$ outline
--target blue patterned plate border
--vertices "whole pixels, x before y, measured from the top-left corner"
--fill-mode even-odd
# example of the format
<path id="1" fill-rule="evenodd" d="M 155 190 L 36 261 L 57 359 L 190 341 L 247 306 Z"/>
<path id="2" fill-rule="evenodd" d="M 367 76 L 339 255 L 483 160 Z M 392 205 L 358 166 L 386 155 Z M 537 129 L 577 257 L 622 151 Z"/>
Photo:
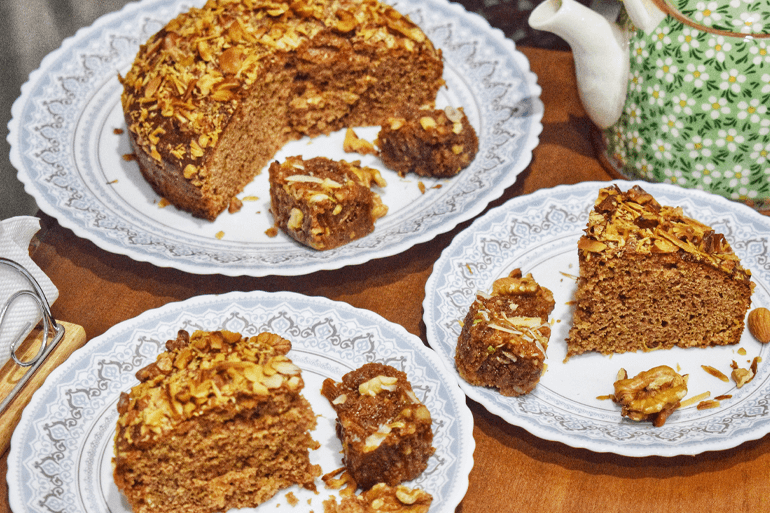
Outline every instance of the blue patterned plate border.
<path id="1" fill-rule="evenodd" d="M 178 329 L 226 329 L 252 335 L 268 330 L 293 341 L 289 357 L 301 367 L 306 384 L 303 392 L 318 417 L 318 426 L 312 435 L 323 447 L 311 453 L 311 462 L 321 464 L 324 474 L 341 467 L 341 446 L 335 434 L 335 413 L 320 392 L 322 381 L 328 377 L 339 380 L 344 373 L 373 361 L 389 364 L 406 372 L 417 395 L 432 413 L 435 451 L 425 472 L 410 484 L 426 490 L 435 498 L 430 511 L 453 511 L 467 491 L 469 473 L 473 465 L 473 420 L 464 395 L 437 357 L 419 338 L 374 313 L 324 298 L 303 296 L 295 293 L 236 292 L 215 296 L 200 296 L 151 310 L 117 325 L 78 350 L 48 378 L 25 409 L 11 440 L 7 476 L 10 506 L 15 513 L 35 512 L 114 513 L 132 511 L 113 483 L 111 463 L 119 394 L 137 384 L 136 371 L 154 360 L 167 340 L 175 337 Z M 327 489 L 318 481 L 318 494 L 294 486 L 278 494 L 259 508 L 267 511 L 288 503 L 284 494 L 289 491 L 315 511 L 323 511 L 322 501 L 337 493 Z"/>
<path id="2" fill-rule="evenodd" d="M 421 179 L 424 194 L 416 177 L 402 178 L 383 167 L 377 157 L 346 154 L 342 151 L 343 131 L 322 137 L 291 142 L 275 156 L 278 161 L 295 154 L 309 158 L 321 155 L 336 159 L 361 160 L 362 164 L 381 169 L 389 185 L 380 193 L 389 210 L 371 235 L 334 250 L 318 252 L 298 244 L 283 234 L 271 238 L 265 233 L 272 224 L 266 171 L 256 178 L 239 197 L 246 199 L 240 213 L 220 215 L 215 222 L 202 221 L 172 207 L 160 208 L 160 199 L 142 179 L 135 162 L 127 162 L 121 157 L 131 152 L 122 115 L 118 74 L 127 72 L 141 43 L 179 13 L 204 0 L 141 0 L 103 17 L 65 41 L 59 49 L 48 55 L 31 75 L 13 106 L 8 137 L 11 161 L 26 189 L 41 209 L 65 226 L 105 250 L 164 267 L 173 267 L 190 273 L 258 276 L 275 275 L 298 275 L 363 263 L 376 258 L 394 255 L 432 238 L 477 215 L 504 191 L 528 165 L 542 128 L 543 107 L 535 75 L 529 70 L 529 61 L 500 30 L 494 29 L 482 18 L 447 0 L 398 0 L 394 5 L 420 25 L 444 54 L 446 87 L 439 92 L 438 106 L 463 106 L 479 136 L 480 150 L 474 162 L 459 175 L 450 179 Z M 373 141 L 377 128 L 358 129 L 359 136 Z"/>
<path id="3" fill-rule="evenodd" d="M 584 230 L 599 189 L 609 183 L 590 182 L 547 189 L 513 199 L 482 216 L 454 238 L 435 265 L 426 285 L 424 316 L 428 341 L 469 397 L 513 425 L 521 426 L 538 437 L 597 452 L 608 452 L 629 456 L 676 456 L 732 448 L 745 441 L 757 439 L 770 432 L 770 372 L 768 347 L 757 342 L 746 330 L 738 346 L 603 356 L 598 354 L 580 355 L 565 362 L 567 337 L 572 317 L 569 301 L 573 299 L 578 271 L 576 242 Z M 458 375 L 454 362 L 459 326 L 478 290 L 489 291 L 493 281 L 518 267 L 532 274 L 538 282 L 553 291 L 557 306 L 552 314 L 554 321 L 544 377 L 531 395 L 507 399 L 491 389 L 469 385 Z M 707 224 L 725 235 L 745 267 L 751 269 L 756 288 L 752 297 L 752 307 L 770 305 L 770 260 L 768 256 L 770 220 L 745 206 L 708 193 L 665 184 L 620 181 L 615 183 L 624 190 L 637 183 L 663 204 L 682 207 L 685 214 Z M 664 363 L 689 375 L 688 398 L 709 391 L 711 398 L 730 394 L 715 409 L 698 410 L 695 405 L 676 411 L 661 428 L 621 418 L 619 407 L 609 400 L 598 398 L 611 394 L 618 370 L 625 367 L 630 376 Z M 725 383 L 702 370 L 701 365 L 709 365 L 730 376 L 732 360 L 745 369 L 756 355 L 762 358 L 756 378 L 738 390 L 732 381 Z"/>

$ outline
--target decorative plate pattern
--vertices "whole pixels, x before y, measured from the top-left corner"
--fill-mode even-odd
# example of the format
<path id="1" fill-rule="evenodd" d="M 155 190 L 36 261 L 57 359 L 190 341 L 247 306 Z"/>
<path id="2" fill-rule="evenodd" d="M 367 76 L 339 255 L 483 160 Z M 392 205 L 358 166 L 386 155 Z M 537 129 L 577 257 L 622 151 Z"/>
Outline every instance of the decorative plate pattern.
<path id="1" fill-rule="evenodd" d="M 577 245 L 599 190 L 609 183 L 589 183 L 561 186 L 514 199 L 484 215 L 457 236 L 435 264 L 425 290 L 424 315 L 428 341 L 454 375 L 467 395 L 510 423 L 525 428 L 538 437 L 596 451 L 632 456 L 697 454 L 704 451 L 727 449 L 770 433 L 770 366 L 761 362 L 756 378 L 738 390 L 732 381 L 725 383 L 700 368 L 707 364 L 730 376 L 732 360 L 745 369 L 757 355 L 767 362 L 769 350 L 745 331 L 738 346 L 602 356 L 596 352 L 573 357 L 566 363 L 566 338 L 571 325 L 572 314 L 569 303 L 574 297 L 578 272 Z M 534 392 L 524 397 L 507 398 L 488 388 L 472 386 L 460 378 L 453 363 L 460 324 L 478 290 L 489 291 L 494 280 L 519 267 L 553 292 L 556 302 L 546 363 L 548 368 Z M 745 267 L 751 269 L 756 286 L 752 299 L 754 306 L 770 304 L 770 260 L 767 256 L 770 236 L 770 220 L 747 207 L 704 192 L 663 184 L 638 183 L 662 204 L 682 207 L 685 214 L 709 225 L 726 236 Z M 611 394 L 618 369 L 625 368 L 631 376 L 662 363 L 680 369 L 681 374 L 689 374 L 688 398 L 709 391 L 712 397 L 731 394 L 716 409 L 697 410 L 695 405 L 676 411 L 661 428 L 621 418 L 619 405 L 597 398 Z M 616 182 L 624 190 L 635 182 Z"/>
<path id="2" fill-rule="evenodd" d="M 203 0 L 142 0 L 101 18 L 63 43 L 61 48 L 47 56 L 22 89 L 22 94 L 13 107 L 8 139 L 11 146 L 11 159 L 22 182 L 43 211 L 57 218 L 59 223 L 108 251 L 127 255 L 133 259 L 200 274 L 251 275 L 300 275 L 323 269 L 334 269 L 396 254 L 446 231 L 478 214 L 504 191 L 528 165 L 540 132 L 543 109 L 539 87 L 526 59 L 498 29 L 492 29 L 483 18 L 445 0 L 399 0 L 394 5 L 420 25 L 444 55 L 446 88 L 440 90 L 437 105 L 463 106 L 479 136 L 480 150 L 472 165 L 452 179 L 421 179 L 427 191 L 421 194 L 417 178 L 403 178 L 384 168 L 375 156 L 361 156 L 362 164 L 381 169 L 388 183 L 381 196 L 389 211 L 369 236 L 333 250 L 318 252 L 300 245 L 281 233 L 273 239 L 264 233 L 272 225 L 266 171 L 256 178 L 239 197 L 250 199 L 236 215 L 224 213 L 213 223 L 199 220 L 172 207 L 159 208 L 160 199 L 141 178 L 136 163 L 121 158 L 131 152 L 122 115 L 118 74 L 128 70 L 141 43 L 176 15 Z M 275 156 L 279 160 L 291 155 L 318 156 L 351 160 L 342 150 L 343 131 L 328 136 L 291 142 Z M 360 137 L 373 141 L 377 127 L 357 130 Z"/>
<path id="3" fill-rule="evenodd" d="M 323 380 L 328 377 L 339 380 L 343 374 L 372 361 L 388 364 L 406 372 L 417 395 L 432 413 L 435 451 L 425 472 L 411 483 L 434 495 L 431 511 L 453 511 L 466 493 L 474 448 L 472 416 L 453 377 L 444 368 L 434 352 L 425 347 L 420 339 L 373 313 L 326 299 L 289 293 L 251 292 L 199 297 L 163 306 L 117 325 L 76 352 L 49 377 L 26 408 L 13 436 L 8 461 L 9 501 L 14 512 L 130 512 L 130 508 L 113 483 L 111 463 L 119 394 L 137 384 L 135 372 L 155 360 L 167 340 L 175 338 L 178 329 L 196 330 L 226 329 L 252 335 L 268 330 L 292 341 L 293 346 L 288 356 L 301 367 L 306 385 L 303 393 L 319 417 L 313 436 L 323 447 L 311 452 L 311 462 L 321 464 L 324 474 L 341 467 L 341 446 L 335 434 L 335 413 L 320 391 Z M 296 487 L 288 488 L 303 504 L 310 500 L 315 511 L 323 511 L 322 501 L 334 494 L 319 481 L 318 494 Z M 269 511 L 284 503 L 285 492 L 280 492 L 260 509 Z"/>

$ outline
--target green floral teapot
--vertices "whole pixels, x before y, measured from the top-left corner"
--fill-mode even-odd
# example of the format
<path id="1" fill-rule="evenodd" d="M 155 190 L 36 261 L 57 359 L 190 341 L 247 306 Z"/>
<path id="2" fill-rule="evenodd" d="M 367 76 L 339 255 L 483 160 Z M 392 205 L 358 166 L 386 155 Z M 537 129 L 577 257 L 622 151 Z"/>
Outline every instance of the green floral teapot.
<path id="1" fill-rule="evenodd" d="M 770 0 L 670 0 L 623 0 L 605 0 L 590 9 L 572 0 L 546 0 L 532 12 L 528 22 L 533 28 L 553 32 L 567 41 L 573 50 L 580 98 L 590 118 L 601 130 L 602 159 L 624 177 L 660 182 L 667 182 L 705 190 L 748 203 L 759 210 L 770 210 L 770 16 Z"/>

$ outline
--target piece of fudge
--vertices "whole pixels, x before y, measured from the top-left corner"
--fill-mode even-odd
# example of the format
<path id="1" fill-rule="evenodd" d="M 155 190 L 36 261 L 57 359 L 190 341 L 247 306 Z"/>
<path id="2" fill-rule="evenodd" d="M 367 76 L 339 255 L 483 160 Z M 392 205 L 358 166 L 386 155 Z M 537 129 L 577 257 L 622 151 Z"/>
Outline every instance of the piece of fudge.
<path id="1" fill-rule="evenodd" d="M 457 174 L 471 163 L 478 150 L 478 137 L 462 108 L 447 107 L 443 109 L 405 109 L 385 121 L 378 134 L 375 144 L 379 147 L 381 161 L 388 167 L 403 176 L 410 172 L 425 177 L 450 177 Z"/>
<path id="2" fill-rule="evenodd" d="M 374 228 L 375 221 L 387 213 L 387 208 L 382 202 L 380 196 L 370 189 L 373 183 L 382 188 L 387 184 L 376 169 L 360 166 L 358 162 L 335 161 L 324 157 L 303 160 L 300 156 L 287 158 L 283 163 L 273 162 L 269 169 L 271 209 L 275 225 L 298 242 L 318 250 L 328 250 L 345 244 L 371 233 Z"/>
<path id="3" fill-rule="evenodd" d="M 458 340 L 455 361 L 460 376 L 470 384 L 496 388 L 503 396 L 517 396 L 529 393 L 535 388 L 544 370 L 546 353 L 551 330 L 547 319 L 555 305 L 551 291 L 538 285 L 530 273 L 523 277 L 520 269 L 515 269 L 509 276 L 495 280 L 491 294 L 479 292 L 467 314 Z"/>
<path id="4" fill-rule="evenodd" d="M 340 383 L 328 378 L 323 382 L 322 393 L 330 402 L 337 414 L 336 432 L 342 443 L 346 469 L 361 489 L 368 489 L 378 483 L 395 486 L 402 482 L 412 480 L 425 470 L 429 457 L 434 453 L 431 415 L 428 409 L 415 395 L 405 373 L 390 366 L 378 363 L 369 363 L 344 375 Z"/>

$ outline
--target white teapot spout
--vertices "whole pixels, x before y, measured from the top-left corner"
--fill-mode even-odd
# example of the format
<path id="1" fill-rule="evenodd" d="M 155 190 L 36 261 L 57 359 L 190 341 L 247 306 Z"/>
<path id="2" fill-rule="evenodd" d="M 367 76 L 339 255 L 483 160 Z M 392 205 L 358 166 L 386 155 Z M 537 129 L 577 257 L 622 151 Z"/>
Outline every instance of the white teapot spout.
<path id="1" fill-rule="evenodd" d="M 530 26 L 535 29 L 551 32 L 563 38 L 571 46 L 574 56 L 579 96 L 588 115 L 595 124 L 602 129 L 612 126 L 621 116 L 626 97 L 629 77 L 629 54 L 628 35 L 625 29 L 596 12 L 573 0 L 547 0 L 532 11 L 529 20 Z"/>

